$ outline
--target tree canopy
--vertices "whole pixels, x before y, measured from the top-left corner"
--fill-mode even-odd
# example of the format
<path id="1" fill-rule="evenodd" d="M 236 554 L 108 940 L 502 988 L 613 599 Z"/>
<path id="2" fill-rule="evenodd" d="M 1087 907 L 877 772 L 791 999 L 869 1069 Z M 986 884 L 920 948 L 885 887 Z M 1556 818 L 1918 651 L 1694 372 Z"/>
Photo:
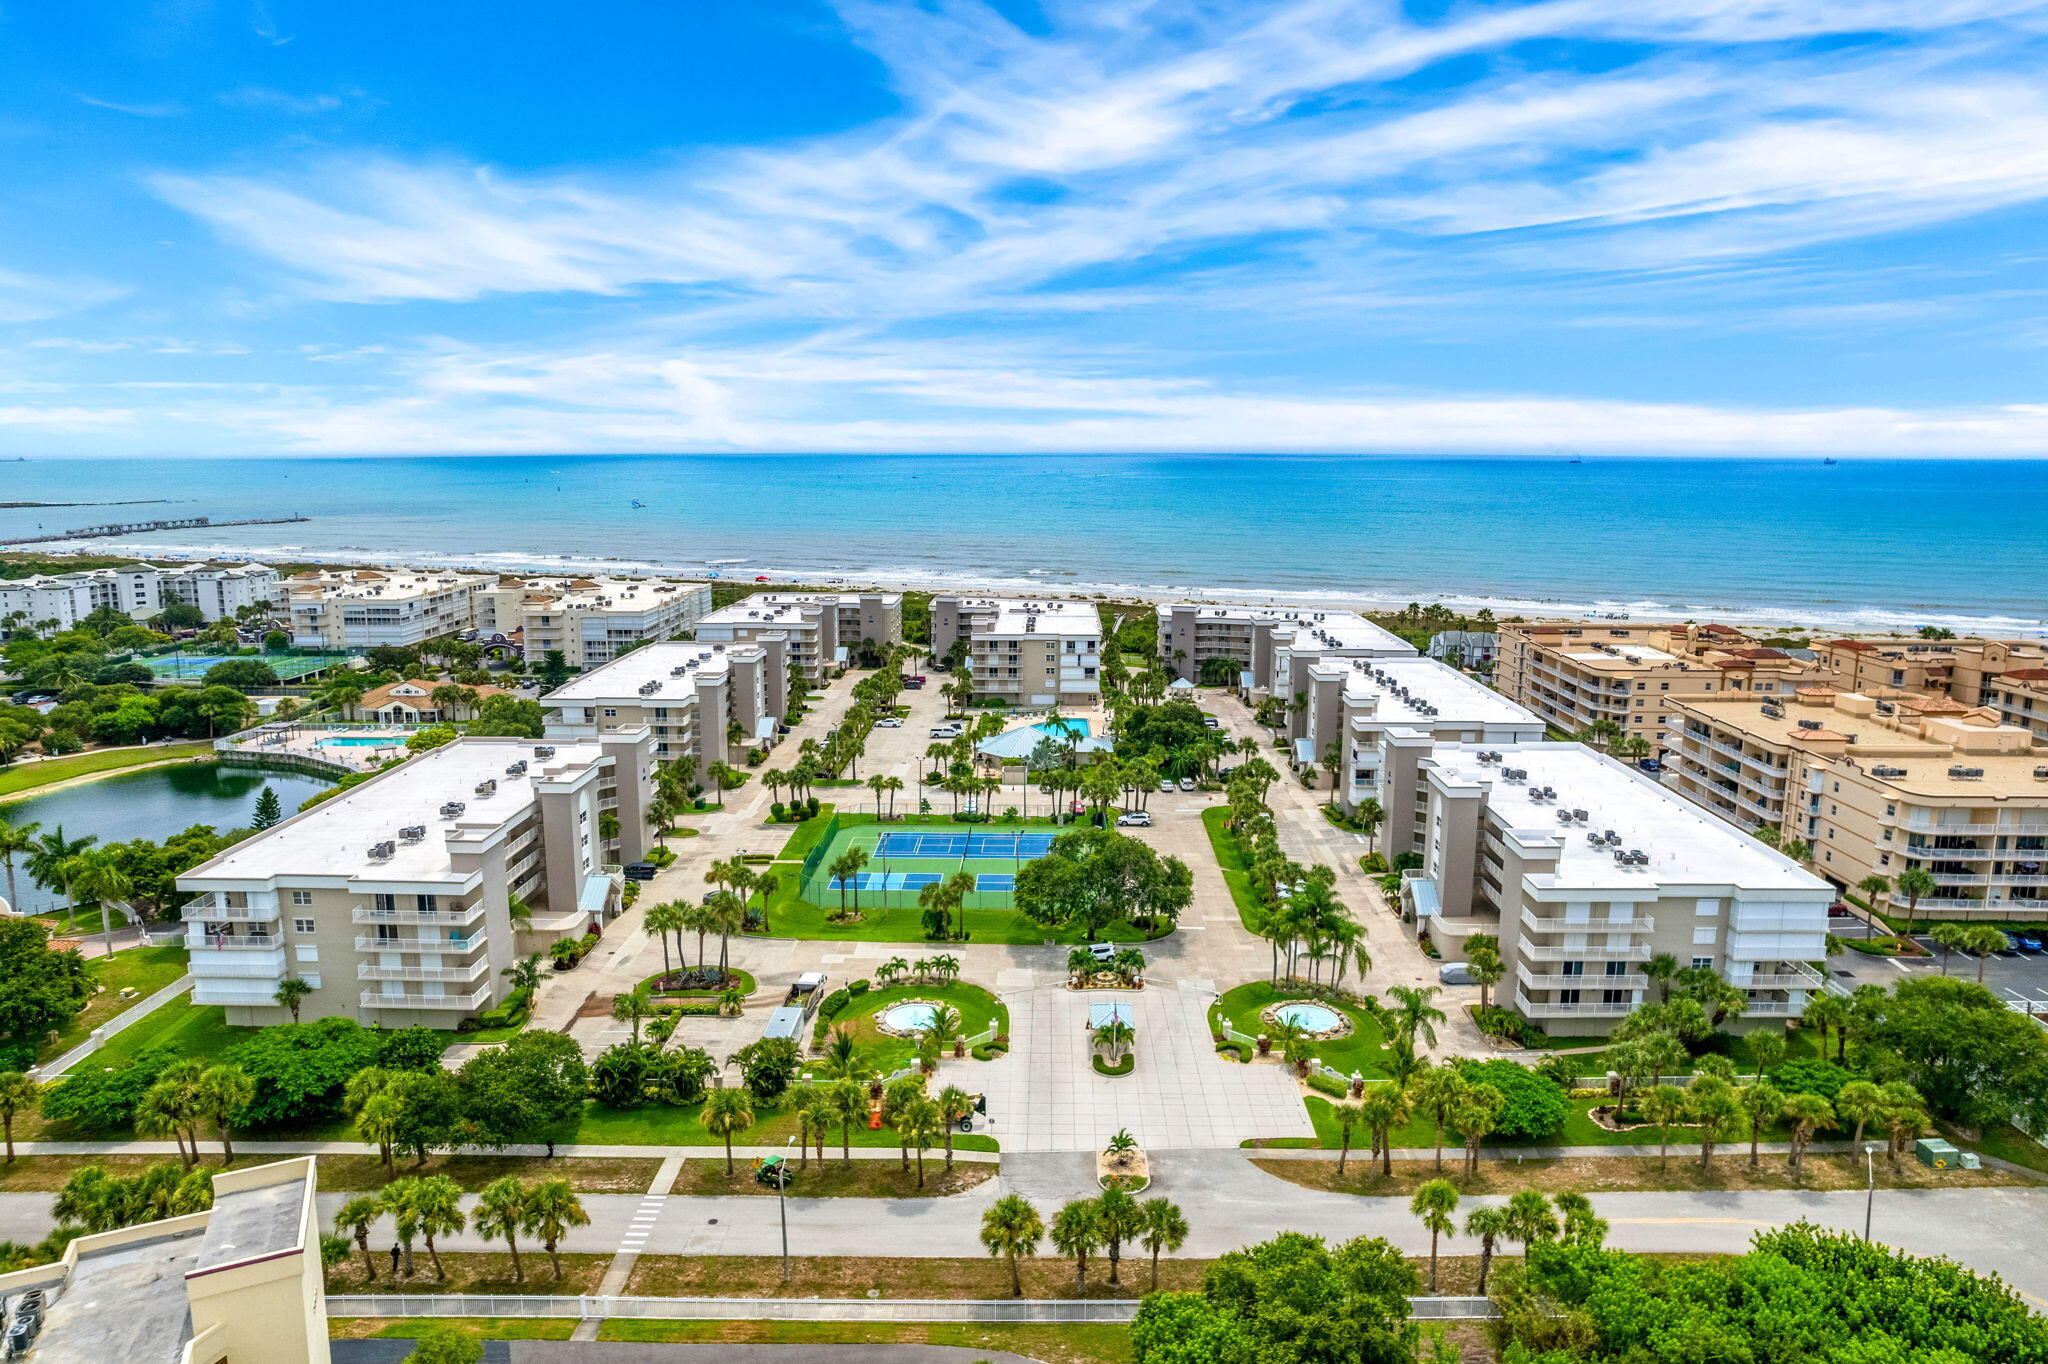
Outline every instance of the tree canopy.
<path id="1" fill-rule="evenodd" d="M 1180 859 L 1160 856 L 1146 844 L 1106 828 L 1084 827 L 1058 835 L 1047 855 L 1025 865 L 1016 876 L 1015 905 L 1037 924 L 1080 928 L 1091 941 L 1110 925 L 1146 915 L 1173 920 L 1192 900 L 1192 874 Z"/>
<path id="2" fill-rule="evenodd" d="M 37 919 L 26 917 L 0 917 L 0 1069 L 24 1070 L 33 1060 L 36 1047 L 46 1033 L 63 1025 L 81 1010 L 94 989 L 93 979 L 76 951 L 50 949 L 48 927 Z"/>

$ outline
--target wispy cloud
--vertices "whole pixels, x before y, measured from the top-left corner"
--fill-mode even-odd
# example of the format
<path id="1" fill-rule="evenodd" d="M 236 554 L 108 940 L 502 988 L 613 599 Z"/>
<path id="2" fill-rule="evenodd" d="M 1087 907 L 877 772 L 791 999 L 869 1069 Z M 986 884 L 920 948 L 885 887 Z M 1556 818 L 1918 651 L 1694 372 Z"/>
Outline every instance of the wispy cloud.
<path id="1" fill-rule="evenodd" d="M 138 117 L 151 118 L 164 118 L 177 116 L 185 113 L 184 105 L 175 101 L 153 102 L 124 102 L 78 93 L 76 99 L 89 106 Z"/>

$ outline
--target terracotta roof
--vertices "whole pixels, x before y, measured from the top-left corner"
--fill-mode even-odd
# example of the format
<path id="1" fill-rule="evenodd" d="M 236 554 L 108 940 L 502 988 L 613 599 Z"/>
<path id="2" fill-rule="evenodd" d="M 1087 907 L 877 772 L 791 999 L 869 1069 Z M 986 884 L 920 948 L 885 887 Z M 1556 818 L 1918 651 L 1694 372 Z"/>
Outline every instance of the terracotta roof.
<path id="1" fill-rule="evenodd" d="M 1832 697 L 1838 695 L 1837 690 L 1829 686 L 1821 684 L 1812 684 L 1796 688 L 1797 695 L 1820 697 Z"/>
<path id="2" fill-rule="evenodd" d="M 1735 656 L 1755 660 L 1780 660 L 1789 659 L 1790 655 L 1779 649 L 1764 647 L 1734 650 Z"/>
<path id="3" fill-rule="evenodd" d="M 1864 641 L 1844 639 L 1824 641 L 1822 647 L 1843 649 L 1855 652 L 1873 652 L 1877 650 L 1877 645 Z"/>
<path id="4" fill-rule="evenodd" d="M 2029 668 L 2007 671 L 1997 675 L 1998 680 L 2008 680 L 2022 682 L 2037 682 L 2048 681 L 2048 668 Z"/>
<path id="5" fill-rule="evenodd" d="M 440 686 L 449 684 L 419 679 L 405 679 L 372 689 L 364 694 L 359 704 L 360 709 L 371 710 L 384 708 L 395 700 L 411 700 L 411 697 L 401 698 L 396 696 L 397 688 L 409 686 L 420 689 L 423 694 L 417 699 L 426 706 L 431 706 L 431 693 Z M 490 685 L 483 685 L 470 689 L 476 692 L 479 702 L 491 696 L 509 694 L 506 689 Z"/>
<path id="6" fill-rule="evenodd" d="M 1947 697 L 1935 696 L 1925 697 L 1900 697 L 1895 703 L 1902 709 L 1909 709 L 1922 714 L 1966 714 L 1971 709 Z"/>
<path id="7" fill-rule="evenodd" d="M 1814 729 L 1799 728 L 1794 730 L 1787 735 L 1787 740 L 1796 742 L 1814 740 L 1846 741 L 1847 735 L 1826 728 Z"/>

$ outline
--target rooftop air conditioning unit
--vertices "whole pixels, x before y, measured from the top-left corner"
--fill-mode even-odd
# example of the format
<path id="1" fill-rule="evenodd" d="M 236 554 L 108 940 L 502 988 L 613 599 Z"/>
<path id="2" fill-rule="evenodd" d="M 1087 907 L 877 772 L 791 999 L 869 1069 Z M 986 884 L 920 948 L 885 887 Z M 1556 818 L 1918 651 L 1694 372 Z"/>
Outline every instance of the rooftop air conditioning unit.
<path id="1" fill-rule="evenodd" d="M 426 833 L 426 826 L 422 825 L 404 826 L 399 832 L 399 840 L 409 844 L 417 843 L 424 840 Z"/>
<path id="2" fill-rule="evenodd" d="M 478 783 L 474 789 L 474 795 L 479 798 L 489 798 L 495 794 L 497 784 L 495 779 L 484 779 Z"/>
<path id="3" fill-rule="evenodd" d="M 1903 777 L 1907 775 L 1907 768 L 1879 765 L 1873 765 L 1870 770 L 1873 777 L 1886 778 Z"/>
<path id="4" fill-rule="evenodd" d="M 1588 813 L 1584 808 L 1573 808 L 1572 814 L 1575 821 L 1580 824 L 1585 824 L 1589 818 Z"/>
<path id="5" fill-rule="evenodd" d="M 1806 719 L 1802 719 L 1797 722 L 1800 729 L 1805 730 L 1818 730 L 1822 728 L 1821 722 L 1817 720 Z"/>
<path id="6" fill-rule="evenodd" d="M 521 759 L 507 766 L 504 773 L 509 777 L 517 777 L 525 774 L 529 765 L 525 759 Z"/>
<path id="7" fill-rule="evenodd" d="M 390 840 L 386 840 L 371 846 L 368 852 L 369 859 L 376 861 L 389 860 L 395 853 L 396 843 Z"/>
<path id="8" fill-rule="evenodd" d="M 466 809 L 466 803 L 459 801 L 450 801 L 443 804 L 439 810 L 441 817 L 448 819 L 456 818 L 463 814 Z"/>
<path id="9" fill-rule="evenodd" d="M 2048 780 L 2048 765 L 2037 765 L 2033 770 L 2033 775 L 2036 780 Z"/>
<path id="10" fill-rule="evenodd" d="M 1609 829 L 1604 831 L 1605 842 L 1609 845 L 1618 847 L 1622 842 L 1622 836 L 1616 831 Z"/>
<path id="11" fill-rule="evenodd" d="M 1782 707 L 1775 704 L 1765 703 L 1761 708 L 1764 715 L 1773 718 L 1782 718 L 1784 713 Z"/>
<path id="12" fill-rule="evenodd" d="M 1589 831 L 1587 835 L 1587 841 L 1590 846 L 1596 848 L 1604 846 L 1604 841 L 1600 833 Z"/>
<path id="13" fill-rule="evenodd" d="M 1877 713 L 1884 714 L 1890 714 L 1895 713 L 1896 707 L 1894 703 L 1883 701 L 1877 701 L 1874 707 Z"/>
<path id="14" fill-rule="evenodd" d="M 671 668 L 670 673 L 670 677 L 680 677 L 686 675 L 689 670 L 689 665 L 679 665 Z"/>
<path id="15" fill-rule="evenodd" d="M 1570 825 L 1572 821 L 1572 816 L 1570 810 L 1558 809 L 1556 813 L 1557 822 L 1561 825 Z"/>
<path id="16" fill-rule="evenodd" d="M 545 760 L 553 758 L 556 753 L 556 747 L 548 745 L 539 745 L 534 748 L 533 756 L 537 760 Z"/>

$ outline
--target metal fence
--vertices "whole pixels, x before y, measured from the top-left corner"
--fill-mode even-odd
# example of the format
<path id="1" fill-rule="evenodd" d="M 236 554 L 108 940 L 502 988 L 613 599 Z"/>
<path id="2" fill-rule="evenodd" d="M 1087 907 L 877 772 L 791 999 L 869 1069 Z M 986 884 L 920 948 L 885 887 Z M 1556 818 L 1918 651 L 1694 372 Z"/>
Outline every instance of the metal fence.
<path id="1" fill-rule="evenodd" d="M 1058 1323 L 1121 1323 L 1133 1320 L 1141 1304 L 1134 1300 L 999 1299 L 991 1300 L 684 1298 L 583 1295 L 335 1295 L 327 1303 L 330 1317 L 537 1317 L 586 1319 L 759 1320 L 885 1322 Z M 1409 1299 L 1410 1317 L 1419 1320 L 1483 1320 L 1497 1315 L 1485 1297 L 1419 1297 Z"/>

